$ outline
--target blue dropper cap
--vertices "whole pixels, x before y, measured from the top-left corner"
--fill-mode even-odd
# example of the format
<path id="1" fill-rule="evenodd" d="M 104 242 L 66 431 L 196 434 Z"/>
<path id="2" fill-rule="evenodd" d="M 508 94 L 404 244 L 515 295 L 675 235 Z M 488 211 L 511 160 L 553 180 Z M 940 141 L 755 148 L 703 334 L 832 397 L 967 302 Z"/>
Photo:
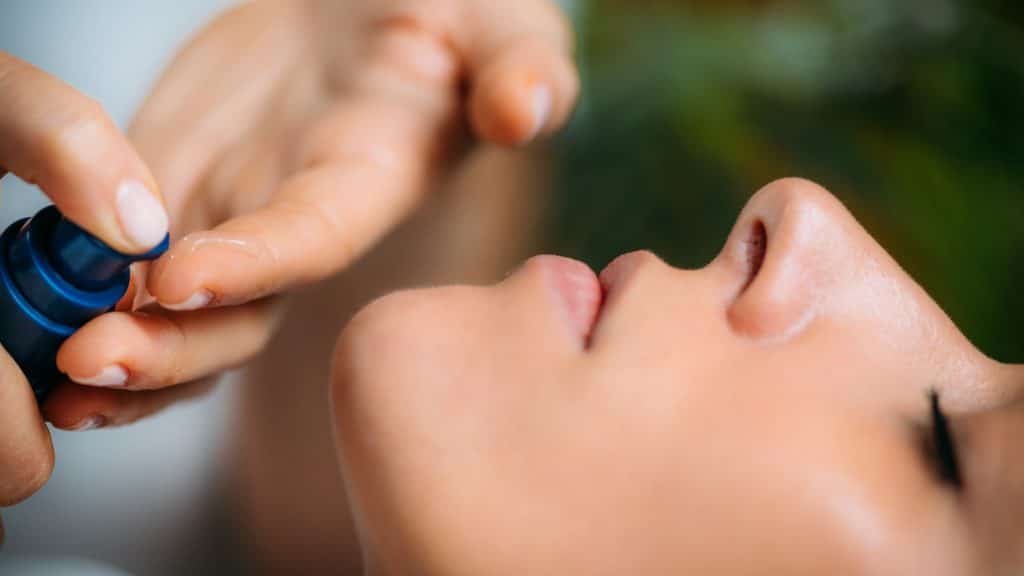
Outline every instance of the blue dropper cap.
<path id="1" fill-rule="evenodd" d="M 54 206 L 42 210 L 35 217 L 14 223 L 0 237 L 0 342 L 25 373 L 38 398 L 42 399 L 59 378 L 55 354 L 65 340 L 90 320 L 113 309 L 127 291 L 130 281 L 130 268 L 133 263 L 156 259 L 168 249 L 169 237 L 148 253 L 137 255 L 123 254 L 111 248 L 61 215 Z"/>

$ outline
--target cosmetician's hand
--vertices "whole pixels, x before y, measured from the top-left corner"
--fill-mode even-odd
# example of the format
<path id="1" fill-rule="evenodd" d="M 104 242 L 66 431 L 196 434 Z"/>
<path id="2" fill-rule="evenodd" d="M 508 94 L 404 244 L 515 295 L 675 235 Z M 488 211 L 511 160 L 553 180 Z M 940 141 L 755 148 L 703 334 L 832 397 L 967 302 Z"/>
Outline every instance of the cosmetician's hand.
<path id="1" fill-rule="evenodd" d="M 68 217 L 115 248 L 128 253 L 143 253 L 159 243 L 167 233 L 167 216 L 153 178 L 136 152 L 98 105 L 69 86 L 9 54 L 0 51 L 0 178 L 9 172 L 39 186 Z M 54 457 L 50 439 L 31 388 L 19 368 L 6 352 L 0 349 L 0 507 L 11 505 L 28 497 L 45 483 L 53 468 Z M 84 417 L 64 422 L 65 427 L 80 429 L 95 426 L 97 421 Z"/>
<path id="2" fill-rule="evenodd" d="M 116 424 L 156 411 L 191 387 L 179 386 L 220 372 L 255 355 L 268 341 L 278 311 L 271 297 L 292 287 L 320 280 L 346 267 L 405 219 L 458 160 L 463 126 L 468 123 L 478 137 L 499 144 L 519 146 L 558 129 L 570 116 L 579 87 L 572 59 L 573 33 L 563 14 L 549 0 L 255 0 L 221 16 L 179 55 L 141 110 L 129 134 L 161 184 L 170 210 L 174 243 L 169 253 L 150 268 L 146 286 L 168 315 L 109 314 L 86 327 L 63 347 L 59 365 L 71 378 L 94 388 L 65 386 L 53 395 L 54 420 L 72 421 L 88 411 Z"/>

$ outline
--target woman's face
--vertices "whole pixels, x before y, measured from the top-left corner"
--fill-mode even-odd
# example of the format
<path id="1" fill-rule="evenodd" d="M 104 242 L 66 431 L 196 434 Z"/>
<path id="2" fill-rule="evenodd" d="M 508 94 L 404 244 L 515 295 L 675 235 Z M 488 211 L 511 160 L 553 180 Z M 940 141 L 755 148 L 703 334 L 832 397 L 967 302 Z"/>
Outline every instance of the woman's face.
<path id="1" fill-rule="evenodd" d="M 1024 448 L 1024 410 L 1018 405 L 1024 373 L 981 356 L 937 307 L 828 193 L 805 181 L 787 180 L 770 185 L 751 200 L 718 259 L 700 271 L 678 270 L 643 252 L 622 257 L 597 277 L 583 264 L 554 257 L 537 257 L 498 286 L 447 288 L 400 293 L 374 303 L 353 321 L 337 347 L 334 396 L 342 462 L 372 572 L 392 574 L 1007 574 L 1024 563 Z M 933 417 L 932 392 L 948 420 L 953 448 L 944 447 L 942 418 Z"/>

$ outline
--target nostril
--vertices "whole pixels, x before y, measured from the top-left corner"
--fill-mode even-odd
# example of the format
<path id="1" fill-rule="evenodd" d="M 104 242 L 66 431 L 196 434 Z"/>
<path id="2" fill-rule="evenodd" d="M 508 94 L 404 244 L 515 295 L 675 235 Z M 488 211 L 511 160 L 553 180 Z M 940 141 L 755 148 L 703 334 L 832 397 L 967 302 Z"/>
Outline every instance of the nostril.
<path id="1" fill-rule="evenodd" d="M 768 243 L 768 236 L 766 227 L 763 221 L 758 220 L 753 223 L 743 243 L 743 248 L 744 256 L 747 268 L 747 278 L 744 285 L 744 289 L 748 288 L 754 281 L 757 277 L 764 263 L 767 251 Z"/>
<path id="2" fill-rule="evenodd" d="M 731 326 L 737 333 L 759 340 L 788 340 L 800 334 L 840 296 L 850 290 L 850 273 L 861 265 L 865 246 L 859 239 L 865 238 L 841 203 L 821 188 L 802 180 L 790 179 L 776 182 L 759 191 L 749 202 L 731 236 L 723 255 L 723 293 Z"/>

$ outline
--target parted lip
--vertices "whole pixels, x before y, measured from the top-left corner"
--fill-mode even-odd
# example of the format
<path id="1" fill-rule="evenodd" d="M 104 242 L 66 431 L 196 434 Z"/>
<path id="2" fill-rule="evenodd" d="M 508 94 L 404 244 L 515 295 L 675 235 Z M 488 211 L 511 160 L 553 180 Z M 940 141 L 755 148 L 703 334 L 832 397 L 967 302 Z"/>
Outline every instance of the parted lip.
<path id="1" fill-rule="evenodd" d="M 584 263 L 573 259 L 555 256 L 541 256 L 533 259 L 533 264 L 543 269 L 571 331 L 586 344 L 600 322 L 604 309 L 610 305 L 614 305 L 614 293 L 626 285 L 631 277 L 636 274 L 644 263 L 655 257 L 650 252 L 635 252 L 618 257 L 598 275 Z"/>
<path id="2" fill-rule="evenodd" d="M 624 286 L 636 275 L 641 267 L 653 260 L 658 260 L 657 256 L 648 251 L 636 251 L 619 256 L 606 266 L 599 276 L 602 288 L 606 296 L 610 295 Z"/>

